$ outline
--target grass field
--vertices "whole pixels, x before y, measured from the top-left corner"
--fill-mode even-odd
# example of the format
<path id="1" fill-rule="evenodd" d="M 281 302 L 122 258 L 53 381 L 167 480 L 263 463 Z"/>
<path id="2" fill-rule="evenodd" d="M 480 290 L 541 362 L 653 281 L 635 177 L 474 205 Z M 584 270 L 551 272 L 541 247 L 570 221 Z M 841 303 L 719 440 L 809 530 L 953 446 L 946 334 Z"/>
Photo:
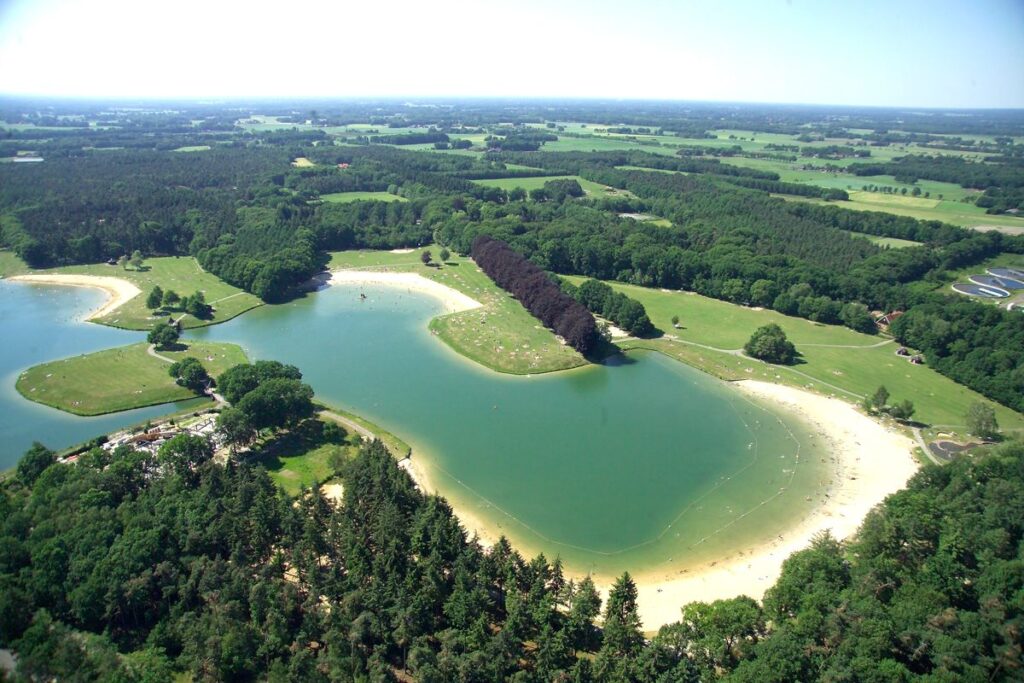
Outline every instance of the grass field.
<path id="1" fill-rule="evenodd" d="M 537 374 L 586 365 L 587 361 L 572 349 L 559 343 L 554 334 L 545 328 L 514 299 L 495 285 L 470 259 L 453 255 L 443 268 L 426 267 L 419 261 L 418 252 L 404 254 L 376 251 L 333 252 L 330 264 L 331 269 L 387 267 L 392 270 L 414 272 L 458 290 L 483 304 L 480 308 L 437 317 L 430 321 L 430 329 L 458 353 L 493 370 L 513 374 Z"/>
<path id="2" fill-rule="evenodd" d="M 323 483 L 336 475 L 333 461 L 350 459 L 359 447 L 357 436 L 349 433 L 343 443 L 325 443 L 315 429 L 300 429 L 276 436 L 257 446 L 258 454 L 250 456 L 249 460 L 264 467 L 273 481 L 290 496 L 297 496 L 304 490 L 318 483 Z"/>
<path id="3" fill-rule="evenodd" d="M 142 292 L 109 315 L 94 320 L 103 324 L 127 329 L 148 330 L 158 322 L 166 320 L 166 315 L 153 316 L 153 312 L 145 306 L 146 295 L 157 284 L 165 291 L 171 289 L 183 296 L 202 291 L 208 304 L 214 307 L 212 319 L 202 320 L 186 314 L 180 323 L 186 328 L 200 327 L 223 322 L 262 304 L 261 300 L 255 296 L 228 284 L 202 269 L 193 257 L 162 257 L 145 259 L 145 269 L 140 271 L 102 264 L 71 266 L 32 272 L 80 274 L 119 277 L 134 283 Z M 177 312 L 175 318 L 182 314 Z"/>
<path id="4" fill-rule="evenodd" d="M 12 252 L 7 250 L 0 250 L 0 277 L 9 277 L 30 272 L 30 268 L 16 255 Z"/>
<path id="5" fill-rule="evenodd" d="M 16 388 L 25 398 L 78 415 L 97 415 L 192 398 L 194 393 L 176 384 L 168 373 L 168 362 L 147 353 L 148 343 L 138 343 L 131 345 L 44 363 L 25 370 L 17 379 Z M 244 353 L 237 345 L 224 343 L 190 342 L 184 351 L 160 352 L 162 356 L 176 360 L 191 357 L 198 358 L 211 375 L 217 375 L 233 365 L 248 362 Z"/>
<path id="6" fill-rule="evenodd" d="M 199 145 L 195 146 L 185 146 L 177 148 L 171 151 L 177 152 L 181 152 L 185 153 L 190 152 L 194 152 L 207 151 L 212 148 L 208 145 Z"/>
<path id="7" fill-rule="evenodd" d="M 895 400 L 911 399 L 916 407 L 915 419 L 942 428 L 963 429 L 966 410 L 972 402 L 987 400 L 926 366 L 916 366 L 895 355 L 898 345 L 884 337 L 861 334 L 840 326 L 823 325 L 769 311 L 744 307 L 690 293 L 663 291 L 615 283 L 609 284 L 643 303 L 653 323 L 667 334 L 676 337 L 682 342 L 668 339 L 627 343 L 628 347 L 653 348 L 727 379 L 754 378 L 785 382 L 796 386 L 812 388 L 852 400 L 873 392 L 880 385 L 885 384 Z M 736 355 L 755 328 L 772 322 L 780 324 L 805 361 L 790 368 L 771 366 Z M 1005 429 L 1024 430 L 1024 416 L 994 403 L 1000 425 Z M 682 328 L 674 330 L 670 319 L 678 314 Z M 580 282 L 583 278 L 569 277 L 572 282 Z"/>
<path id="8" fill-rule="evenodd" d="M 342 425 L 347 433 L 343 443 L 324 443 L 315 430 L 307 430 L 286 434 L 260 446 L 260 453 L 251 459 L 266 468 L 271 479 L 289 495 L 295 496 L 316 483 L 326 483 L 337 475 L 332 462 L 339 458 L 347 460 L 355 455 L 360 445 L 360 435 L 354 430 Z M 384 443 L 395 457 L 401 458 L 410 452 L 409 445 L 389 432 L 360 417 L 334 407 L 325 406 L 325 409 L 338 414 L 372 433 Z M 331 421 L 321 414 L 320 422 Z"/>
<path id="9" fill-rule="evenodd" d="M 876 245 L 889 248 L 902 248 L 919 246 L 923 243 L 914 241 L 897 238 L 884 237 L 849 231 L 843 231 L 852 236 L 865 239 Z"/>
<path id="10" fill-rule="evenodd" d="M 630 192 L 614 188 L 587 180 L 579 176 L 548 176 L 488 179 L 473 181 L 477 184 L 489 187 L 496 187 L 507 191 L 518 187 L 528 191 L 541 188 L 547 182 L 558 179 L 573 179 L 578 181 L 581 187 L 588 195 L 597 196 L 634 196 Z"/>
<path id="11" fill-rule="evenodd" d="M 925 220 L 934 220 L 964 227 L 980 229 L 995 229 L 1008 234 L 1024 234 L 1024 219 L 1010 216 L 985 214 L 984 210 L 971 204 L 955 201 L 942 200 L 934 207 L 908 204 L 902 200 L 914 198 L 858 191 L 850 191 L 851 200 L 827 202 L 821 199 L 783 195 L 777 195 L 789 201 L 797 201 L 818 204 L 828 204 L 853 210 L 866 211 L 880 211 Z M 870 199 L 865 199 L 864 195 L 871 195 Z"/>
<path id="12" fill-rule="evenodd" d="M 332 193 L 319 196 L 322 201 L 334 203 L 346 203 L 358 201 L 398 201 L 403 202 L 408 200 L 406 198 L 386 192 L 364 192 L 357 191 L 353 192 Z"/>
<path id="13" fill-rule="evenodd" d="M 303 168 L 309 168 L 317 166 L 313 161 L 305 157 L 298 157 L 291 162 L 292 167 Z"/>

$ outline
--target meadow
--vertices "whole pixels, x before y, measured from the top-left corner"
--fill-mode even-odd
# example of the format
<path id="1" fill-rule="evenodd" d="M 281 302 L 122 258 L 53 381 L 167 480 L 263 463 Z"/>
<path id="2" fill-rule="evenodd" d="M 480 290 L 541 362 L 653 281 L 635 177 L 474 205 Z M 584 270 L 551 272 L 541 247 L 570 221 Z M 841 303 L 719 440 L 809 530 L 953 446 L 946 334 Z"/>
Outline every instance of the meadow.
<path id="1" fill-rule="evenodd" d="M 77 274 L 116 277 L 130 281 L 140 289 L 141 293 L 111 313 L 93 321 L 116 327 L 135 330 L 148 330 L 158 322 L 166 320 L 167 314 L 156 315 L 146 305 L 146 296 L 156 285 L 164 291 L 173 290 L 181 296 L 190 295 L 198 291 L 203 291 L 207 303 L 213 307 L 213 315 L 208 319 L 199 319 L 179 311 L 172 313 L 176 320 L 182 314 L 181 325 L 185 328 L 195 328 L 223 322 L 263 304 L 258 297 L 230 285 L 202 269 L 193 257 L 159 257 L 146 259 L 142 271 L 103 264 L 78 265 L 30 272 Z M 7 267 L 1 259 L 0 266 Z"/>
<path id="2" fill-rule="evenodd" d="M 521 188 L 527 191 L 541 188 L 549 181 L 557 179 L 571 179 L 576 180 L 588 195 L 605 196 L 634 196 L 630 192 L 614 188 L 587 180 L 579 176 L 561 175 L 559 176 L 547 176 L 486 179 L 473 181 L 477 184 L 489 187 L 496 187 L 507 191 L 517 188 Z"/>
<path id="3" fill-rule="evenodd" d="M 19 375 L 15 388 L 26 398 L 76 415 L 98 415 L 193 398 L 197 394 L 176 384 L 168 373 L 168 361 L 148 353 L 148 343 L 139 343 L 53 361 L 34 366 Z M 198 358 L 211 375 L 217 375 L 234 365 L 248 362 L 245 354 L 239 345 L 207 342 L 189 342 L 185 349 L 174 351 L 160 351 L 160 355 L 175 361 L 188 357 Z"/>
<path id="4" fill-rule="evenodd" d="M 971 403 L 979 401 L 991 404 L 1003 429 L 1024 431 L 1024 417 L 1010 409 L 991 402 L 924 365 L 914 365 L 894 353 L 900 346 L 889 337 L 862 334 L 841 326 L 826 325 L 783 315 L 778 312 L 745 307 L 686 292 L 671 292 L 609 282 L 616 289 L 641 302 L 655 326 L 665 333 L 664 338 L 620 343 L 624 348 L 652 348 L 726 379 L 767 379 L 836 395 L 847 400 L 857 400 L 872 393 L 881 385 L 885 385 L 895 401 L 911 399 L 916 407 L 915 419 L 938 429 L 964 430 L 964 417 Z M 802 356 L 800 363 L 791 367 L 768 365 L 740 355 L 740 350 L 755 329 L 769 323 L 776 323 L 784 330 Z M 672 316 L 680 317 L 680 329 L 673 328 Z M 578 284 L 584 278 L 568 277 Z"/>
<path id="5" fill-rule="evenodd" d="M 354 191 L 352 192 L 345 192 L 325 194 L 320 196 L 320 200 L 332 203 L 348 203 L 358 201 L 398 201 L 403 202 L 408 200 L 405 198 L 391 193 L 385 192 Z"/>

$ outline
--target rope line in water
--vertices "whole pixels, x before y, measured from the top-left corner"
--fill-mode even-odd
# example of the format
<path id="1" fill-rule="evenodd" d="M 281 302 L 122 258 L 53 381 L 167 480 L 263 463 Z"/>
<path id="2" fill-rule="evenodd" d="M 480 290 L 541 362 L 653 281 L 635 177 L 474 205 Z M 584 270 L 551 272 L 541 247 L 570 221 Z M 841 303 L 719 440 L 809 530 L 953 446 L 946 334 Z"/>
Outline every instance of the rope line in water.
<path id="1" fill-rule="evenodd" d="M 487 506 L 492 508 L 545 542 L 563 547 L 607 557 L 623 554 L 658 542 L 696 505 L 719 490 L 733 479 L 755 465 L 760 457 L 760 443 L 753 429 L 736 407 L 732 399 L 725 399 L 753 440 L 752 458 L 746 465 L 726 476 L 720 477 L 716 484 L 691 502 L 658 533 L 646 540 L 614 551 L 605 551 L 557 540 L 541 532 L 495 503 L 435 462 L 431 465 Z M 794 454 L 795 463 L 784 486 L 770 496 L 760 501 L 722 526 L 711 531 L 699 541 L 686 547 L 691 549 L 704 543 L 710 538 L 721 533 L 782 495 L 789 489 L 800 465 L 801 443 L 792 430 L 783 420 L 768 409 L 755 403 L 745 396 L 739 398 L 757 410 L 771 415 L 785 430 L 797 448 Z"/>

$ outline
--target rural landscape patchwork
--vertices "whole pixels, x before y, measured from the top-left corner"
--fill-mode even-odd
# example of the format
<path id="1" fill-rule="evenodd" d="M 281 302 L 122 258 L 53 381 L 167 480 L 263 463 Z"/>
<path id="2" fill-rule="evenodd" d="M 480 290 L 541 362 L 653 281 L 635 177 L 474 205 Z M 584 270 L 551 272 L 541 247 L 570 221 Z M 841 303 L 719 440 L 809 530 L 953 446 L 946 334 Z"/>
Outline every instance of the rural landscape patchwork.
<path id="1" fill-rule="evenodd" d="M 1024 678 L 1024 47 L 1005 37 L 1024 28 L 1024 7 L 994 0 L 972 7 L 971 16 L 1006 27 L 990 43 L 1016 59 L 995 68 L 1007 87 L 996 92 L 985 79 L 937 93 L 932 77 L 876 73 L 882 98 L 792 81 L 765 103 L 752 56 L 713 68 L 736 76 L 730 90 L 710 91 L 693 74 L 644 96 L 623 96 L 611 78 L 603 90 L 557 95 L 571 70 L 553 61 L 531 89 L 426 79 L 421 93 L 396 74 L 371 97 L 335 75 L 316 90 L 218 91 L 223 54 L 211 50 L 211 73 L 194 70 L 197 90 L 135 93 L 128 73 L 96 60 L 112 89 L 88 96 L 16 59 L 61 8 L 50 2 L 0 10 L 0 681 L 400 681 L 405 682 L 1010 681 Z M 599 2 L 571 43 L 589 51 L 613 15 Z M 822 22 L 834 10 L 786 7 L 787 21 Z M 952 24 L 936 18 L 907 37 L 924 45 Z M 165 75 L 187 68 L 154 53 L 139 59 Z M 388 45 L 414 62 L 430 37 L 413 31 L 414 46 Z M 644 0 L 670 30 L 682 11 Z M 315 52 L 293 67 L 324 73 Z"/>

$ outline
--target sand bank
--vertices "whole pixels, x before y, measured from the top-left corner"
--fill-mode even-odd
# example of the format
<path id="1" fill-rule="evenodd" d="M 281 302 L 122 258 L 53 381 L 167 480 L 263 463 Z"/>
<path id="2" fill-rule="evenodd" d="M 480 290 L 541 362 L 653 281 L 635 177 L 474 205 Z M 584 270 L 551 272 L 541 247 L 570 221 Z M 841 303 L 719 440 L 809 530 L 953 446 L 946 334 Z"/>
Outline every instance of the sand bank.
<path id="1" fill-rule="evenodd" d="M 903 488 L 918 467 L 912 455 L 914 444 L 911 439 L 887 428 L 843 401 L 786 386 L 750 380 L 733 383 L 738 390 L 798 415 L 823 437 L 835 462 L 835 484 L 827 501 L 794 526 L 772 540 L 757 545 L 737 548 L 731 555 L 705 565 L 669 573 L 631 572 L 637 583 L 640 616 L 645 630 L 655 630 L 662 625 L 680 620 L 680 607 L 694 601 L 711 601 L 745 594 L 759 600 L 780 575 L 783 561 L 791 554 L 808 546 L 815 535 L 828 529 L 838 540 L 851 536 L 869 511 L 888 495 Z M 469 535 L 476 535 L 484 545 L 491 545 L 502 531 L 453 503 L 455 511 Z M 400 463 L 423 491 L 436 492 L 422 465 L 408 458 Z M 611 584 L 599 582 L 599 587 L 605 600 Z M 569 570 L 566 575 L 580 577 Z"/>
<path id="2" fill-rule="evenodd" d="M 99 308 L 91 312 L 85 319 L 90 320 L 106 316 L 131 299 L 140 294 L 141 290 L 129 281 L 116 277 L 73 274 L 46 273 L 48 274 L 30 274 L 14 276 L 8 279 L 14 281 L 87 287 L 103 290 L 109 295 L 109 299 Z"/>
<path id="3" fill-rule="evenodd" d="M 424 277 L 416 273 L 404 272 L 388 272 L 372 270 L 339 270 L 331 273 L 330 283 L 345 283 L 363 285 L 379 285 L 403 288 L 411 292 L 427 294 L 441 301 L 447 313 L 451 313 L 468 310 L 482 306 L 479 302 L 452 288 Z"/>
<path id="4" fill-rule="evenodd" d="M 751 380 L 735 382 L 738 389 L 754 397 L 768 401 L 800 416 L 824 437 L 836 462 L 836 485 L 827 501 L 799 523 L 773 540 L 755 547 L 740 548 L 731 556 L 710 565 L 694 568 L 674 576 L 640 575 L 637 579 L 640 615 L 646 630 L 679 620 L 681 606 L 694 601 L 711 601 L 745 594 L 759 600 L 780 574 L 783 561 L 792 553 L 807 547 L 815 535 L 828 529 L 838 540 L 852 536 L 869 511 L 888 495 L 903 488 L 918 467 L 912 455 L 913 441 L 861 413 L 848 403 L 786 386 Z"/>

